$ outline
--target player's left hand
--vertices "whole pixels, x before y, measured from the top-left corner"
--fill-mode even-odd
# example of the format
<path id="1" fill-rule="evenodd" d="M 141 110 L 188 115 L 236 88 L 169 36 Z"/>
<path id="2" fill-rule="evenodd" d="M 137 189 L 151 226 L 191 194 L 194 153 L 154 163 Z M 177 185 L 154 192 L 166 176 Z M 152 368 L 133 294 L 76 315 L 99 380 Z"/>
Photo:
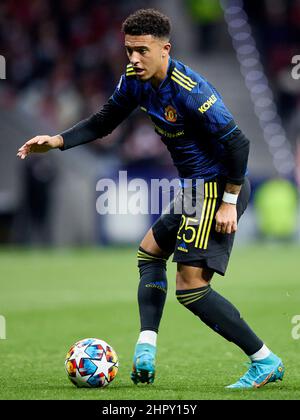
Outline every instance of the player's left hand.
<path id="1" fill-rule="evenodd" d="M 216 214 L 215 218 L 216 222 L 216 226 L 215 228 L 217 232 L 225 234 L 225 233 L 229 234 L 233 233 L 237 231 L 237 212 L 236 205 L 231 204 L 223 202 L 222 202 Z"/>

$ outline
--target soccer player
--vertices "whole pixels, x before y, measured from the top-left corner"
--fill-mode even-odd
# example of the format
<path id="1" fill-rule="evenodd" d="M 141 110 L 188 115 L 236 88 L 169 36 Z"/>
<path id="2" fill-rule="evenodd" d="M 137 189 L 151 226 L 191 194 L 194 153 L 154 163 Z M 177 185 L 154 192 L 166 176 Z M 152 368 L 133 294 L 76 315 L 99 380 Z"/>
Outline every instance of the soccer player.
<path id="1" fill-rule="evenodd" d="M 260 387 L 283 377 L 284 369 L 281 359 L 269 350 L 262 340 L 252 331 L 233 304 L 212 289 L 210 283 L 215 272 L 224 276 L 233 244 L 239 218 L 246 209 L 250 194 L 250 185 L 246 176 L 249 142 L 235 123 L 231 114 L 225 106 L 219 93 L 207 80 L 184 64 L 170 57 L 170 19 L 155 9 L 141 9 L 132 14 L 124 21 L 122 29 L 125 35 L 125 46 L 129 63 L 113 94 L 101 110 L 73 127 L 55 136 L 38 136 L 26 142 L 17 152 L 21 160 L 31 153 L 42 152 L 57 148 L 64 150 L 95 140 L 109 134 L 138 106 L 147 113 L 170 153 L 179 174 L 182 189 L 171 204 L 170 211 L 164 213 L 146 234 L 141 243 L 138 253 L 138 264 L 140 275 L 138 294 L 141 328 L 135 350 L 131 378 L 135 384 L 141 382 L 152 383 L 154 379 L 157 335 L 167 293 L 166 263 L 171 254 L 177 264 L 176 293 L 178 301 L 214 331 L 235 344 L 249 357 L 251 362 L 248 371 L 235 383 L 227 388 L 245 388 Z M 183 209 L 182 214 L 172 211 L 187 191 L 194 192 L 202 181 L 203 191 L 197 199 L 198 213 L 193 217 Z"/>

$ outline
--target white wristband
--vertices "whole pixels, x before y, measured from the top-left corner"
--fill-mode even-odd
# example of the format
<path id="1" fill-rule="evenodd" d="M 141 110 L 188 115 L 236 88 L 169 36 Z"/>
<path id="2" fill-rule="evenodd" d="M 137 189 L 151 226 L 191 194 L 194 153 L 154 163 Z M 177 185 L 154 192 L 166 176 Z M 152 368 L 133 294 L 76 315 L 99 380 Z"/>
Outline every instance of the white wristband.
<path id="1" fill-rule="evenodd" d="M 225 191 L 224 192 L 222 200 L 226 203 L 232 204 L 236 205 L 238 197 L 238 194 L 235 194 L 229 193 Z"/>

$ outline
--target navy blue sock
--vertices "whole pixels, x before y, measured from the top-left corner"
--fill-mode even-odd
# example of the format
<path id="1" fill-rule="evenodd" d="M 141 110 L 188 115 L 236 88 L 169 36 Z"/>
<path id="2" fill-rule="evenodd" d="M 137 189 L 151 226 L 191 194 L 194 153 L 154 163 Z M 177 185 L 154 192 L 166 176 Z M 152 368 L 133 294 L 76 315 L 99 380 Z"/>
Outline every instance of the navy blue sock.
<path id="1" fill-rule="evenodd" d="M 255 334 L 241 317 L 239 311 L 227 300 L 208 286 L 189 290 L 176 290 L 176 296 L 179 302 L 201 319 L 205 324 L 229 341 L 233 342 L 238 346 L 249 356 L 257 352 L 263 345 L 263 343 Z"/>
<path id="2" fill-rule="evenodd" d="M 138 299 L 141 327 L 141 331 L 148 330 L 152 330 L 158 332 L 160 322 L 162 315 L 167 293 L 166 260 L 165 258 L 161 258 L 147 252 L 140 247 L 138 253 L 138 264 L 140 275 L 140 281 L 138 289 Z"/>

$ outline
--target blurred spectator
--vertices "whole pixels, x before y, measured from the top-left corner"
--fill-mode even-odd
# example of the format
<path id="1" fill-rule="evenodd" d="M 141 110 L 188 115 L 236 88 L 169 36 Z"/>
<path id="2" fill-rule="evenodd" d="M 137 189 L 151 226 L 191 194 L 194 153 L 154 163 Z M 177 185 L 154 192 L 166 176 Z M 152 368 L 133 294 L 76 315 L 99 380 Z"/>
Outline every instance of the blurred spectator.
<path id="1" fill-rule="evenodd" d="M 120 70 L 127 63 L 120 32 L 121 23 L 124 17 L 120 11 L 127 1 L 110 2 L 106 0 L 65 0 L 60 2 L 56 0 L 34 1 L 22 0 L 8 0 L 0 5 L 0 49 L 8 62 L 8 72 L 7 83 L 2 86 L 2 94 L 9 98 L 11 103 L 21 107 L 52 126 L 55 132 L 64 129 L 96 109 L 97 100 L 103 103 L 111 93 L 119 77 Z"/>
<path id="2" fill-rule="evenodd" d="M 257 44 L 261 54 L 260 57 L 263 62 L 274 93 L 278 108 L 279 113 L 281 116 L 294 152 L 296 157 L 296 178 L 300 186 L 300 167 L 299 136 L 300 128 L 299 123 L 300 85 L 299 80 L 295 80 L 292 76 L 292 57 L 300 54 L 300 0 L 244 0 L 244 5 L 250 21 Z"/>
<path id="3" fill-rule="evenodd" d="M 187 0 L 187 4 L 188 10 L 195 25 L 199 51 L 200 50 L 203 53 L 208 53 L 216 49 L 218 31 L 217 30 L 220 22 L 223 18 L 222 9 L 221 9 L 219 0 Z"/>
<path id="4" fill-rule="evenodd" d="M 249 17 L 265 68 L 272 84 L 273 89 L 277 99 L 278 107 L 279 111 L 285 122 L 290 116 L 297 103 L 300 93 L 300 86 L 299 81 L 295 81 L 291 76 L 292 67 L 291 62 L 293 56 L 300 53 L 300 0 L 266 0 L 262 1 L 244 0 L 245 9 Z"/>
<path id="5" fill-rule="evenodd" d="M 131 166 L 131 165 L 146 167 L 153 167 L 153 165 L 160 166 L 171 162 L 166 146 L 162 142 L 158 134 L 155 133 L 152 126 L 149 125 L 148 119 L 142 114 L 137 114 L 128 129 L 128 133 L 121 150 L 121 159 Z"/>
<path id="6" fill-rule="evenodd" d="M 18 238 L 14 238 L 21 242 L 37 245 L 45 245 L 51 243 L 51 225 L 50 216 L 52 197 L 52 186 L 55 179 L 56 171 L 54 161 L 49 156 L 43 155 L 35 155 L 24 162 L 24 179 L 23 202 L 16 220 L 18 227 L 17 231 Z"/>

